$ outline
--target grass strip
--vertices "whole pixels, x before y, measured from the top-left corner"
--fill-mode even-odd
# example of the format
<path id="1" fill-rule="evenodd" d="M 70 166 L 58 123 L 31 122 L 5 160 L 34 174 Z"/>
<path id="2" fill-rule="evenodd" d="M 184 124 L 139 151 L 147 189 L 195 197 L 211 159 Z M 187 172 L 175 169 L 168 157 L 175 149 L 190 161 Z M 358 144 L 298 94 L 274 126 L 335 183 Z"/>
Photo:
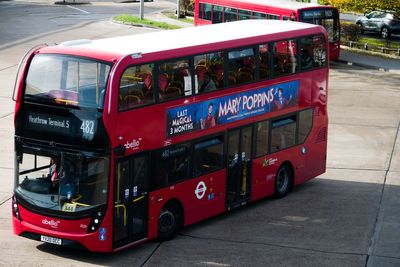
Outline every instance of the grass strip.
<path id="1" fill-rule="evenodd" d="M 143 20 L 136 16 L 125 14 L 124 14 L 113 17 L 113 20 L 124 24 L 136 25 L 147 26 L 164 29 L 177 29 L 182 28 L 179 26 L 170 24 L 163 22 L 155 21 L 144 18 Z"/>
<path id="2" fill-rule="evenodd" d="M 390 46 L 392 48 L 400 48 L 400 43 L 398 42 L 382 40 L 376 39 L 374 38 L 362 37 L 360 38 L 359 38 L 358 42 L 363 43 L 367 43 L 370 45 L 372 45 L 380 47 L 388 47 Z"/>

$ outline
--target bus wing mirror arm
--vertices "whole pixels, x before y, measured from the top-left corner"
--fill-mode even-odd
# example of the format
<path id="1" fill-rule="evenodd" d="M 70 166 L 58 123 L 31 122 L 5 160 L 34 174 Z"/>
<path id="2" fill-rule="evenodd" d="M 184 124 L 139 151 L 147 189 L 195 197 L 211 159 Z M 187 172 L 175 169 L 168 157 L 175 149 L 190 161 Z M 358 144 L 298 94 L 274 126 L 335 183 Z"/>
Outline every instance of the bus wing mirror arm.
<path id="1" fill-rule="evenodd" d="M 121 156 L 125 155 L 126 151 L 126 149 L 124 145 L 122 145 L 115 147 L 114 150 L 115 155 L 120 156 Z"/>

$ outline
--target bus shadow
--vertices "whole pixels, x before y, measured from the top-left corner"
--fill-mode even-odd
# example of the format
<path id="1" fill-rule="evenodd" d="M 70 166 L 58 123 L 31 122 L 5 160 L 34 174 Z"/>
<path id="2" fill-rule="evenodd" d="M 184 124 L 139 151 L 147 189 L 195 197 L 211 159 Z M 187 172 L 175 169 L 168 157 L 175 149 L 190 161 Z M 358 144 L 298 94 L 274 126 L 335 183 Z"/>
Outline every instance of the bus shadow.
<path id="1" fill-rule="evenodd" d="M 72 248 L 57 246 L 50 244 L 44 243 L 37 246 L 37 249 L 45 253 L 51 254 L 55 256 L 75 261 L 78 263 L 82 263 L 93 264 L 101 266 L 142 266 L 149 258 L 153 253 L 155 249 L 159 246 L 159 242 L 147 242 L 149 243 L 142 244 L 135 247 L 126 249 L 119 252 L 111 253 L 96 253 L 85 250 L 81 250 Z"/>
<path id="2" fill-rule="evenodd" d="M 213 240 L 241 244 L 264 244 L 281 247 L 296 247 L 304 249 L 313 249 L 332 252 L 367 252 L 369 243 L 374 233 L 375 223 L 378 217 L 387 219 L 388 223 L 381 221 L 381 229 L 377 236 L 375 245 L 387 250 L 389 255 L 395 256 L 400 250 L 400 223 L 393 224 L 393 219 L 400 217 L 400 207 L 393 208 L 400 193 L 400 187 L 396 185 L 386 184 L 384 190 L 382 183 L 370 183 L 351 181 L 343 181 L 324 179 L 315 179 L 302 185 L 298 186 L 284 199 L 264 198 L 249 205 L 185 228 L 181 236 L 199 240 Z M 385 244 L 388 237 L 392 240 L 390 244 Z M 393 242 L 394 235 L 397 241 Z"/>
<path id="3" fill-rule="evenodd" d="M 208 255 L 212 249 L 221 246 L 221 242 L 227 242 L 232 246 L 260 245 L 275 246 L 279 248 L 297 248 L 324 251 L 331 253 L 367 253 L 369 242 L 374 234 L 374 226 L 378 216 L 390 220 L 400 216 L 400 208 L 396 205 L 396 200 L 400 194 L 400 187 L 392 184 L 386 184 L 383 191 L 382 179 L 375 179 L 376 183 L 335 180 L 324 178 L 317 178 L 296 187 L 285 198 L 279 199 L 268 197 L 187 227 L 174 240 L 167 242 L 150 242 L 116 253 L 104 254 L 78 250 L 46 244 L 36 246 L 40 251 L 77 262 L 107 266 L 141 266 L 154 263 L 161 262 L 165 265 L 174 265 L 173 259 L 179 258 L 180 263 L 193 264 L 194 259 L 189 256 L 198 253 L 202 255 Z M 400 241 L 390 242 L 390 247 L 384 242 L 388 236 L 400 240 L 400 222 L 396 223 L 397 231 L 383 220 L 379 233 L 376 237 L 375 245 L 387 250 L 386 254 L 395 256 L 400 249 Z M 174 254 L 173 258 L 168 257 L 170 253 Z"/>

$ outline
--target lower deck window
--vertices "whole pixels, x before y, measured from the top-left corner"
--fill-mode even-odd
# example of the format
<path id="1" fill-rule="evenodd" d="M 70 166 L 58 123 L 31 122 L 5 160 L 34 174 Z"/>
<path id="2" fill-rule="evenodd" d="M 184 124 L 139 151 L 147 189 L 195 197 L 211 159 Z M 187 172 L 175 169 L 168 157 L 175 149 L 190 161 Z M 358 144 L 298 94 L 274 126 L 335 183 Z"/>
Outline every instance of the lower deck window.
<path id="1" fill-rule="evenodd" d="M 208 140 L 197 143 L 194 147 L 194 175 L 197 176 L 219 169 L 223 167 L 223 141 L 219 138 L 215 138 Z"/>
<path id="2" fill-rule="evenodd" d="M 186 179 L 190 177 L 190 144 L 182 144 L 175 146 L 164 149 L 158 152 L 156 159 L 156 176 L 155 186 L 160 187 L 180 181 Z"/>
<path id="3" fill-rule="evenodd" d="M 271 141 L 271 152 L 273 153 L 292 146 L 296 145 L 296 116 L 291 117 L 278 120 L 272 122 Z"/>

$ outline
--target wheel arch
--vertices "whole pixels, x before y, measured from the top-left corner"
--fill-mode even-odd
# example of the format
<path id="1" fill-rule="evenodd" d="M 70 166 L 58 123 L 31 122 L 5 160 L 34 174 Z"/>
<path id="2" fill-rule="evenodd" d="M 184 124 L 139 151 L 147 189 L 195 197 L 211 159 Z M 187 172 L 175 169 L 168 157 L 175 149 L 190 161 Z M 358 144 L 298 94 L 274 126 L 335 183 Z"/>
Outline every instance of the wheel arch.
<path id="1" fill-rule="evenodd" d="M 294 182 L 296 177 L 293 165 L 291 161 L 287 160 L 283 162 L 282 163 L 279 167 L 278 170 L 279 171 L 282 167 L 287 166 L 288 168 L 291 172 L 291 178 L 289 186 L 289 190 L 292 190 L 294 186 L 295 183 Z"/>
<path id="2" fill-rule="evenodd" d="M 182 204 L 182 201 L 175 197 L 173 198 L 172 198 L 165 202 L 162 208 L 163 208 L 168 205 L 174 205 L 178 207 L 182 213 L 183 217 L 183 225 L 185 225 L 185 210 Z"/>
<path id="3" fill-rule="evenodd" d="M 158 215 L 157 224 L 157 239 L 160 241 L 167 241 L 173 239 L 180 231 L 184 226 L 185 224 L 185 211 L 181 201 L 179 199 L 175 198 L 171 198 L 164 202 L 162 206 Z M 161 233 L 160 232 L 160 219 L 162 215 L 164 210 L 168 210 L 170 211 L 174 210 L 176 212 L 172 212 L 172 214 L 177 214 L 179 219 L 177 222 L 176 226 L 174 226 L 168 231 Z"/>

